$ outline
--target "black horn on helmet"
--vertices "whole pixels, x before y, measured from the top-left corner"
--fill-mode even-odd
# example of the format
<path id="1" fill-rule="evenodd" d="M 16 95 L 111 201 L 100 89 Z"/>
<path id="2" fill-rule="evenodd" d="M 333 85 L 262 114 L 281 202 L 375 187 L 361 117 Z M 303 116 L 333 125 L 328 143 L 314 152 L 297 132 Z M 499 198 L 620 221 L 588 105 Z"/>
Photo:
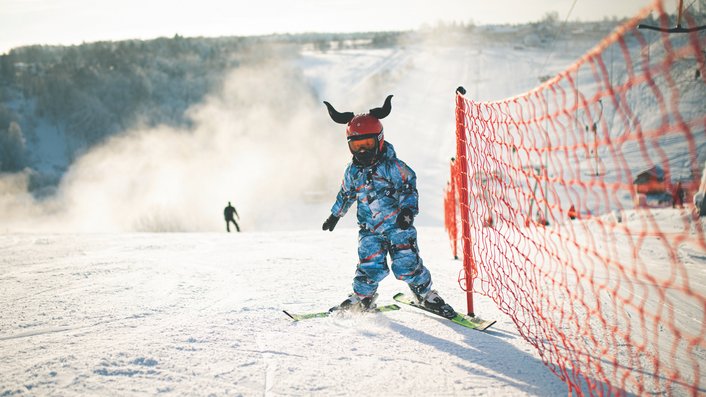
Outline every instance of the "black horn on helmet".
<path id="1" fill-rule="evenodd" d="M 388 95 L 384 102 L 384 106 L 372 109 L 369 110 L 369 114 L 378 119 L 382 119 L 386 117 L 390 114 L 391 110 L 391 99 L 394 95 Z"/>
<path id="2" fill-rule="evenodd" d="M 369 113 L 356 115 L 351 112 L 341 113 L 335 110 L 331 104 L 325 101 L 330 117 L 337 123 L 347 124 L 346 133 L 349 148 L 355 159 L 359 165 L 368 166 L 374 163 L 383 150 L 384 140 L 383 127 L 380 119 L 387 117 L 391 111 L 391 99 L 393 95 L 389 95 L 386 99 L 382 107 L 370 109 Z"/>
<path id="3" fill-rule="evenodd" d="M 354 116 L 354 112 L 346 112 L 342 113 L 337 111 L 329 102 L 325 101 L 323 103 L 327 106 L 328 112 L 332 120 L 337 123 L 342 124 L 348 124 L 352 120 Z"/>

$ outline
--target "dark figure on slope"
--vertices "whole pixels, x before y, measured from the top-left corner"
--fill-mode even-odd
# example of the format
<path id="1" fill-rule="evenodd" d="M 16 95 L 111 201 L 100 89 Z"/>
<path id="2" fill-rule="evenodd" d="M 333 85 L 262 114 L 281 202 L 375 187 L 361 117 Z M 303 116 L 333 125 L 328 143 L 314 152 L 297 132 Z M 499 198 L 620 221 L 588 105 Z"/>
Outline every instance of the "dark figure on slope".
<path id="1" fill-rule="evenodd" d="M 239 216 L 236 210 L 231 204 L 232 203 L 228 202 L 228 206 L 224 208 L 224 215 L 226 223 L 227 232 L 230 232 L 230 221 L 234 224 L 237 231 L 237 232 L 241 232 L 239 226 L 235 220 L 233 216 L 237 216 L 239 220 Z"/>
<path id="2" fill-rule="evenodd" d="M 392 94 L 385 99 L 384 107 L 372 109 L 368 113 L 355 115 L 351 112 L 340 113 L 325 101 L 330 117 L 337 123 L 347 125 L 346 133 L 349 148 L 353 156 L 345 171 L 341 187 L 330 215 L 323 225 L 323 230 L 333 231 L 339 219 L 344 216 L 353 203 L 357 202 L 357 218 L 360 229 L 358 251 L 359 261 L 353 282 L 353 293 L 336 308 L 344 309 L 355 307 L 366 309 L 374 307 L 378 285 L 390 272 L 387 260 L 388 253 L 392 259 L 391 268 L 397 278 L 406 282 L 421 304 L 449 318 L 454 317 L 456 313 L 432 288 L 431 275 L 420 257 L 416 230 L 413 223 L 418 211 L 418 192 L 416 188 L 416 176 L 413 170 L 397 157 L 393 146 L 384 140 L 383 127 L 380 120 L 390 114 Z"/>

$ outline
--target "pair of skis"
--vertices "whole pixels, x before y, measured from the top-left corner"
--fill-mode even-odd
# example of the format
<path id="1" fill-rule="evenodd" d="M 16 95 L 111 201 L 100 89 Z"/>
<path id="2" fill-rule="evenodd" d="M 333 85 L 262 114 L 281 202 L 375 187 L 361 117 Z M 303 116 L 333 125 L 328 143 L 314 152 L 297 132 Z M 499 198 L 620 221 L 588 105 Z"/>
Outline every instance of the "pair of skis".
<path id="1" fill-rule="evenodd" d="M 332 310 L 321 312 L 317 312 L 298 314 L 290 313 L 285 310 L 282 311 L 293 320 L 297 321 L 315 318 L 319 318 L 328 317 L 334 314 L 340 312 L 337 310 Z M 350 311 L 362 312 L 369 313 L 376 313 L 393 311 L 401 309 L 398 305 L 394 304 L 389 304 L 391 305 L 378 306 L 372 309 L 360 310 L 350 309 Z"/>
<path id="2" fill-rule="evenodd" d="M 417 303 L 417 301 L 402 293 L 398 293 L 392 298 L 397 302 L 417 308 L 442 317 L 467 328 L 483 331 L 493 325 L 496 321 L 483 320 L 477 317 L 473 317 L 459 313 L 453 318 L 449 318 L 444 316 L 439 312 L 427 308 Z M 307 320 L 305 319 L 328 317 L 336 311 L 331 311 L 297 314 L 293 314 L 286 311 L 282 311 L 294 321 Z M 378 306 L 373 309 L 367 310 L 364 312 L 371 312 L 375 313 L 399 310 L 399 306 L 395 304 Z"/>

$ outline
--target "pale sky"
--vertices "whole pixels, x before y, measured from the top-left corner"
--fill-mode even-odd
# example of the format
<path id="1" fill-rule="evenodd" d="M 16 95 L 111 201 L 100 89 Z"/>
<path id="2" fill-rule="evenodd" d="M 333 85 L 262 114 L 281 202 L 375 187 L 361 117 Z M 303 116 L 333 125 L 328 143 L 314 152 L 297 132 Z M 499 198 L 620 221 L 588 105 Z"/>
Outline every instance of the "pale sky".
<path id="1" fill-rule="evenodd" d="M 477 24 L 520 23 L 540 20 L 547 12 L 557 12 L 563 22 L 575 0 L 291 0 L 189 0 L 0 0 L 0 53 L 5 53 L 14 47 L 32 44 L 61 44 L 66 45 L 105 40 L 142 39 L 179 35 L 186 36 L 227 36 L 258 35 L 274 33 L 379 31 L 416 29 L 425 24 L 433 25 L 440 21 L 473 22 Z M 606 16 L 628 17 L 635 14 L 653 0 L 576 0 L 576 4 L 568 20 L 599 20 Z M 667 10 L 675 9 L 676 0 L 666 0 Z"/>

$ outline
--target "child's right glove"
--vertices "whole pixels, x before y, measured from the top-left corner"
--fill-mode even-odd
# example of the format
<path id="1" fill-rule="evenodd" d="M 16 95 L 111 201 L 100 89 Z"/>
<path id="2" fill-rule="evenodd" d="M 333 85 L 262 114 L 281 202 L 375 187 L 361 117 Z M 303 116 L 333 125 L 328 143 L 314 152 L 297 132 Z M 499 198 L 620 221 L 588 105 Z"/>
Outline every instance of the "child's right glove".
<path id="1" fill-rule="evenodd" d="M 412 211 L 408 208 L 403 208 L 398 215 L 396 221 L 397 224 L 400 229 L 405 230 L 409 228 L 412 224 L 414 219 L 414 215 Z"/>
<path id="2" fill-rule="evenodd" d="M 327 219 L 324 223 L 322 227 L 322 230 L 326 230 L 333 231 L 339 219 L 340 218 L 332 214 Z"/>

